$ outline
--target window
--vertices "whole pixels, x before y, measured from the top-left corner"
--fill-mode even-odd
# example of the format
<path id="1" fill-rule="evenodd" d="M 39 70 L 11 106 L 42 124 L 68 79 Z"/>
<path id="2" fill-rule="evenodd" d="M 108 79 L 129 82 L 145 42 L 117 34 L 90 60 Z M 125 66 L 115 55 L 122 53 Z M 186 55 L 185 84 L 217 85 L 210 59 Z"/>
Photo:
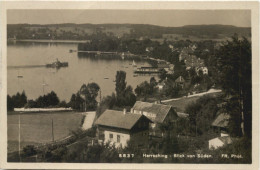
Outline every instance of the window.
<path id="1" fill-rule="evenodd" d="M 120 135 L 117 135 L 117 142 L 120 143 Z"/>
<path id="2" fill-rule="evenodd" d="M 113 134 L 109 134 L 109 139 L 112 140 L 113 138 Z"/>

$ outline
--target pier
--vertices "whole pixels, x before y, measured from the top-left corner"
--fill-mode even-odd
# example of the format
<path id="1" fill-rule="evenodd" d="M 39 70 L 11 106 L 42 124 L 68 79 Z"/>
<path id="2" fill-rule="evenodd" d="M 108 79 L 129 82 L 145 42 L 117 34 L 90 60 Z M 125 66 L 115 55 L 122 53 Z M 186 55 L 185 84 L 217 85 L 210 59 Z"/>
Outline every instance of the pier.
<path id="1" fill-rule="evenodd" d="M 138 73 L 143 74 L 157 74 L 161 73 L 161 69 L 157 67 L 139 67 L 141 68 L 137 68 L 134 72 L 135 73 L 137 73 L 140 74 Z"/>

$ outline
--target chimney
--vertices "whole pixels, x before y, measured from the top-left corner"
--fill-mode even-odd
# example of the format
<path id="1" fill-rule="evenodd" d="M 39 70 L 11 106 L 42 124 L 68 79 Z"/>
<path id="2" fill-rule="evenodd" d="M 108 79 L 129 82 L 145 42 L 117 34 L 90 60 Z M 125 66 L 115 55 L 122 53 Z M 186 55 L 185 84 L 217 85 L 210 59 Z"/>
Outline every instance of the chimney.
<path id="1" fill-rule="evenodd" d="M 126 108 L 123 109 L 123 114 L 126 115 L 127 113 Z"/>

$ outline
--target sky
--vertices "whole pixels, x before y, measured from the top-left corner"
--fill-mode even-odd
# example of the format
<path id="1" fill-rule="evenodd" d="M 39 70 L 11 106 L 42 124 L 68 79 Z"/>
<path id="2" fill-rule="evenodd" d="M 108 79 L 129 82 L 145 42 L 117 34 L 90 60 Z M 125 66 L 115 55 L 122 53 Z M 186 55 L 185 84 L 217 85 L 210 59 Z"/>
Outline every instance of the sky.
<path id="1" fill-rule="evenodd" d="M 63 10 L 65 9 L 57 10 L 46 10 L 8 10 L 7 15 L 7 23 L 10 24 L 26 23 L 31 24 L 51 24 L 70 23 L 83 24 L 81 23 L 102 24 L 108 23 L 121 24 L 127 23 L 134 24 L 148 24 L 171 27 L 175 27 L 187 25 L 215 24 L 230 25 L 242 27 L 251 27 L 251 14 L 250 10 L 92 10 Z"/>

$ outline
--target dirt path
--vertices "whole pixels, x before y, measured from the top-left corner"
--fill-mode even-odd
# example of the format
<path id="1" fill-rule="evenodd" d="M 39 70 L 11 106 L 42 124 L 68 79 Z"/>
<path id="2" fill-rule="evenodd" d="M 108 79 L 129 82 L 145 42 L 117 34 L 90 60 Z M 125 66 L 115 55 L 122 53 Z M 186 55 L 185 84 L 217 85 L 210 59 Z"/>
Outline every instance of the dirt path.
<path id="1" fill-rule="evenodd" d="M 93 122 L 96 114 L 96 112 L 84 112 L 86 113 L 82 113 L 86 115 L 84 122 L 82 126 L 82 129 L 85 130 L 86 130 L 92 127 Z"/>
<path id="2" fill-rule="evenodd" d="M 207 94 L 220 92 L 223 90 L 215 89 L 210 89 L 209 91 L 201 93 L 190 95 L 186 97 L 187 96 L 180 97 L 182 98 L 177 98 L 165 100 L 160 101 L 162 102 L 168 102 L 176 100 L 180 100 L 180 99 L 193 97 L 198 96 L 202 96 Z"/>

